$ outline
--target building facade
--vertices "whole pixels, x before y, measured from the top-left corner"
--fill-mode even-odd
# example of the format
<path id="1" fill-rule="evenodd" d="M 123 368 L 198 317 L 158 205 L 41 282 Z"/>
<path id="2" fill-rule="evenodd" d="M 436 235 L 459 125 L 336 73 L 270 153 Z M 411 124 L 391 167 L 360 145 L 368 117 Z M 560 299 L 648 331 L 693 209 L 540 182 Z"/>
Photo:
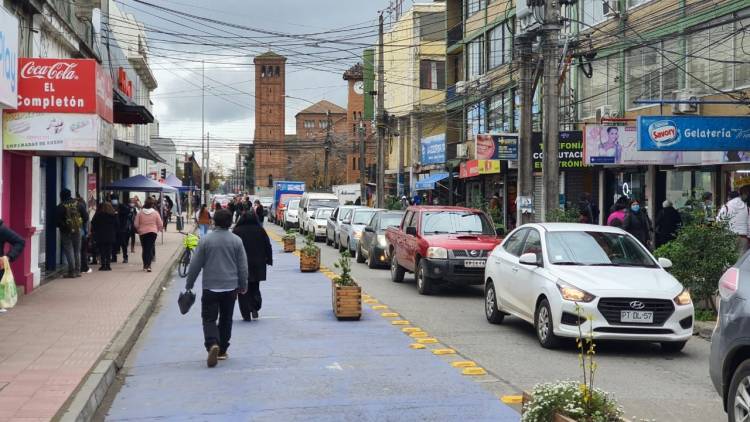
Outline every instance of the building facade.
<path id="1" fill-rule="evenodd" d="M 347 82 L 347 106 L 346 110 L 347 120 L 346 126 L 350 131 L 349 135 L 351 147 L 351 151 L 346 154 L 345 184 L 359 183 L 361 175 L 360 168 L 362 164 L 360 160 L 360 153 L 364 150 L 365 168 L 375 162 L 373 159 L 375 148 L 373 141 L 372 120 L 364 117 L 366 97 L 371 97 L 370 92 L 365 92 L 364 71 L 362 63 L 358 63 L 344 73 L 343 77 Z"/>
<path id="2" fill-rule="evenodd" d="M 288 163 L 285 142 L 285 68 L 286 58 L 270 51 L 254 58 L 255 72 L 255 126 L 254 143 L 255 147 L 254 164 L 254 189 L 262 187 L 268 189 L 272 188 L 274 180 L 285 180 Z"/>
<path id="3" fill-rule="evenodd" d="M 307 187 L 314 189 L 325 189 L 329 186 L 344 183 L 347 175 L 347 157 L 352 151 L 351 139 L 347 110 L 327 100 L 322 100 L 298 112 L 295 116 L 296 122 L 296 134 L 289 143 L 295 147 L 288 149 L 287 153 L 290 159 L 291 165 L 289 170 L 290 180 L 305 182 Z M 328 148 L 328 181 L 324 180 L 325 156 L 325 148 Z"/>

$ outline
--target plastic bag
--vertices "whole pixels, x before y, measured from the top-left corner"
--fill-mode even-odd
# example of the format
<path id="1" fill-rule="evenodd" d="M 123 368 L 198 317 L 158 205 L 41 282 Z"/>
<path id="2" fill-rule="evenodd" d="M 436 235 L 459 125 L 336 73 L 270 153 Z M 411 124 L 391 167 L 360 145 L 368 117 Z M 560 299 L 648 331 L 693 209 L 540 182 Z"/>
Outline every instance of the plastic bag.
<path id="1" fill-rule="evenodd" d="M 2 278 L 0 281 L 0 308 L 13 308 L 17 302 L 18 297 L 17 293 L 17 289 L 12 272 L 9 261 L 6 257 L 2 257 L 2 260 L 4 271 Z"/>

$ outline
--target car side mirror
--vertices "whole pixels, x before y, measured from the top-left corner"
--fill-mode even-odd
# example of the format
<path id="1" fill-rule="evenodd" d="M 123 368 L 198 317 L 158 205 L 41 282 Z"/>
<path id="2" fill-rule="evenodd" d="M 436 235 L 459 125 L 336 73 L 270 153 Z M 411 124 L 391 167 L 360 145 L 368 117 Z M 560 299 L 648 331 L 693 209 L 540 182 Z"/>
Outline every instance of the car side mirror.
<path id="1" fill-rule="evenodd" d="M 406 228 L 406 234 L 409 235 L 413 236 L 417 236 L 417 231 L 416 227 L 410 226 Z"/>
<path id="2" fill-rule="evenodd" d="M 658 257 L 658 262 L 661 267 L 665 269 L 668 269 L 672 267 L 673 265 L 672 261 L 671 260 L 666 258 L 660 257 L 659 259 Z"/>
<path id="3" fill-rule="evenodd" d="M 372 227 L 368 226 L 367 225 L 364 229 L 364 231 L 370 233 L 374 233 L 374 229 Z"/>
<path id="4" fill-rule="evenodd" d="M 349 220 L 343 220 L 342 223 L 343 225 L 347 225 L 351 224 L 351 221 Z"/>
<path id="5" fill-rule="evenodd" d="M 527 253 L 522 255 L 521 255 L 519 259 L 519 263 L 524 265 L 539 266 L 540 266 L 540 263 L 535 253 Z"/>

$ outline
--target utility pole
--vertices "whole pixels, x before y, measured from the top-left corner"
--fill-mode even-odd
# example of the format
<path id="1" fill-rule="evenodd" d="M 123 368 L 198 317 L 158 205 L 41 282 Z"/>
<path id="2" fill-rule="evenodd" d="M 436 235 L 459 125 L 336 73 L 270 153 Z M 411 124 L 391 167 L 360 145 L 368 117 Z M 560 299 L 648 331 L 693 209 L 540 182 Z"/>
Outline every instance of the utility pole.
<path id="1" fill-rule="evenodd" d="M 364 122 L 360 119 L 358 131 L 359 139 L 359 162 L 360 184 L 360 201 L 362 205 L 367 205 L 366 186 L 366 162 L 365 127 Z"/>
<path id="2" fill-rule="evenodd" d="M 518 178 L 517 183 L 518 198 L 533 198 L 534 192 L 532 150 L 532 128 L 533 74 L 532 47 L 533 35 L 525 34 L 517 36 L 515 42 L 517 47 L 519 60 L 519 80 L 518 87 L 520 103 L 520 127 L 518 128 L 519 138 Z M 517 225 L 531 223 L 533 219 L 533 213 L 523 213 L 521 207 L 516 206 Z"/>
<path id="3" fill-rule="evenodd" d="M 201 157 L 203 164 L 202 169 L 202 174 L 206 174 L 206 165 L 205 134 L 205 64 L 202 60 L 202 85 L 201 108 Z M 208 205 L 208 195 L 205 182 L 205 175 L 202 178 L 202 185 L 203 203 Z"/>
<path id="4" fill-rule="evenodd" d="M 377 142 L 377 171 L 376 192 L 377 198 L 376 207 L 380 208 L 384 208 L 384 190 L 385 168 L 385 150 L 384 146 L 385 130 L 384 87 L 384 27 L 383 16 L 382 11 L 379 17 L 378 64 L 377 70 L 378 84 L 377 92 L 378 98 L 376 116 L 378 133 Z"/>
<path id="5" fill-rule="evenodd" d="M 331 124 L 330 109 L 326 113 L 326 138 L 324 144 L 324 169 L 323 184 L 326 190 L 329 188 L 329 181 L 328 177 L 329 171 L 329 157 L 332 143 L 331 136 Z"/>
<path id="6" fill-rule="evenodd" d="M 545 5 L 545 20 L 542 32 L 541 40 L 544 63 L 543 110 L 543 190 L 542 221 L 546 221 L 548 213 L 559 207 L 559 96 L 558 83 L 559 77 L 558 64 L 560 59 L 558 46 L 560 31 L 560 3 L 556 0 L 546 0 Z"/>
<path id="7" fill-rule="evenodd" d="M 206 132 L 206 156 L 205 177 L 206 195 L 208 195 L 208 190 L 210 187 L 210 134 Z"/>

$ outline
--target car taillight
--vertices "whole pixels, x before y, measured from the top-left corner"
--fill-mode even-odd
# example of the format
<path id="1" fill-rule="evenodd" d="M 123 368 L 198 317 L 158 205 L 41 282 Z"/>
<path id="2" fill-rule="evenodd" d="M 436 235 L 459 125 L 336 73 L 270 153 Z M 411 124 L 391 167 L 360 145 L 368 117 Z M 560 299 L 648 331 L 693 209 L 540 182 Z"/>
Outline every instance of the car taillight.
<path id="1" fill-rule="evenodd" d="M 727 270 L 722 276 L 719 281 L 719 292 L 722 299 L 728 299 L 736 292 L 738 288 L 739 276 L 739 271 L 736 267 L 732 267 Z"/>

